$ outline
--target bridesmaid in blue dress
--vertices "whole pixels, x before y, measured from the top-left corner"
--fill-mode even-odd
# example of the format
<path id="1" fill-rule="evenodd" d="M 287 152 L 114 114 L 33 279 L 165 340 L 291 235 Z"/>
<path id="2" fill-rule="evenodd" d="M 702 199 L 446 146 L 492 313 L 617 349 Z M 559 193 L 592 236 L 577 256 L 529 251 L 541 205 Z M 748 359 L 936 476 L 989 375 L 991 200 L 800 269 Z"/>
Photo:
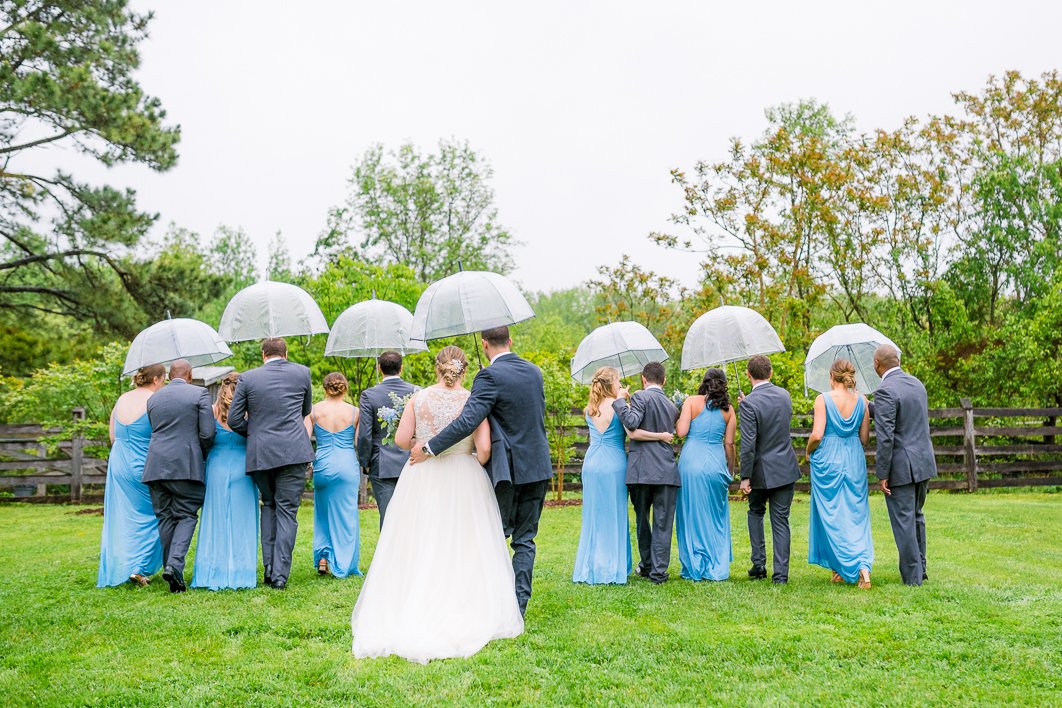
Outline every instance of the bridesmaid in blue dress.
<path id="1" fill-rule="evenodd" d="M 202 511 L 191 586 L 211 590 L 253 588 L 257 582 L 257 557 L 259 526 L 259 497 L 254 481 L 246 472 L 246 439 L 232 431 L 228 426 L 228 411 L 240 375 L 234 371 L 222 380 L 213 409 L 216 420 L 215 440 L 206 461 L 206 490 Z"/>
<path id="2" fill-rule="evenodd" d="M 141 480 L 151 435 L 151 428 L 146 411 L 147 399 L 165 383 L 165 368 L 160 364 L 139 369 L 134 376 L 134 389 L 120 396 L 110 416 L 110 440 L 112 444 L 109 457 L 104 497 L 104 516 L 97 583 L 97 587 L 117 586 L 131 581 L 142 587 L 149 584 L 151 576 L 162 568 L 162 547 L 149 489 Z"/>
<path id="3" fill-rule="evenodd" d="M 627 455 L 625 448 L 625 430 L 611 407 L 619 389 L 619 371 L 610 367 L 602 367 L 596 371 L 591 383 L 589 402 L 584 412 L 589 429 L 589 444 L 581 470 L 583 491 L 582 524 L 572 581 L 590 584 L 625 584 L 632 569 L 632 556 L 627 502 L 628 494 L 626 483 Z M 669 443 L 672 437 L 669 433 L 654 433 L 638 430 L 631 434 L 632 439 L 647 440 L 666 439 Z"/>
<path id="4" fill-rule="evenodd" d="M 737 417 L 729 402 L 726 376 L 720 369 L 714 368 L 706 372 L 696 395 L 685 399 L 675 432 L 685 438 L 678 464 L 682 485 L 679 491 L 676 512 L 676 522 L 678 549 L 681 566 L 681 577 L 696 581 L 705 580 L 720 581 L 728 578 L 732 559 L 731 532 L 728 494 L 735 464 L 735 434 Z"/>
<path id="5" fill-rule="evenodd" d="M 855 367 L 847 359 L 838 359 L 830 368 L 831 390 L 817 397 L 814 406 L 814 424 L 807 446 L 810 467 L 811 489 L 809 543 L 809 563 L 816 564 L 833 571 L 832 582 L 858 583 L 858 588 L 871 588 L 870 573 L 874 558 L 868 503 L 868 481 L 864 445 L 869 437 L 869 421 L 865 396 L 855 391 Z"/>
<path id="6" fill-rule="evenodd" d="M 342 578 L 351 575 L 361 575 L 358 565 L 360 552 L 359 511 L 360 468 L 357 458 L 355 444 L 360 411 L 343 400 L 349 385 L 342 373 L 334 372 L 325 376 L 323 383 L 326 399 L 315 405 L 307 422 L 307 429 L 316 436 L 316 454 L 313 466 L 314 496 L 314 523 L 313 546 L 314 560 L 318 573 Z"/>

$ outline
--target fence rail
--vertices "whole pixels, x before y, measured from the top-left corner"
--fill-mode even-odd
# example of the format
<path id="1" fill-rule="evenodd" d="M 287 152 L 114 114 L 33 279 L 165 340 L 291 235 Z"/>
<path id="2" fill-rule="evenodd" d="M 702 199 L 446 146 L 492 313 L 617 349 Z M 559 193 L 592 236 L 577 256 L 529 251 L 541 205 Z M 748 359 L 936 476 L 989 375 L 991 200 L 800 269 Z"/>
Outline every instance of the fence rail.
<path id="1" fill-rule="evenodd" d="M 964 398 L 958 408 L 930 409 L 931 433 L 940 476 L 930 482 L 931 488 L 968 491 L 986 488 L 1062 485 L 1062 427 L 1058 424 L 1062 408 L 975 408 Z M 25 424 L 0 426 L 0 501 L 63 502 L 99 501 L 100 493 L 84 493 L 84 486 L 106 484 L 107 459 L 87 457 L 86 447 L 107 446 L 104 442 L 89 441 L 76 434 L 57 442 L 53 439 L 60 431 L 36 425 Z M 588 427 L 583 423 L 566 427 L 577 439 L 569 447 L 565 463 L 555 467 L 571 480 L 581 474 L 582 458 L 587 448 Z M 799 458 L 803 459 L 803 450 L 810 432 L 810 415 L 794 416 L 791 436 Z M 874 427 L 867 445 L 868 481 L 874 479 L 873 468 L 875 454 Z M 802 471 L 805 476 L 796 487 L 807 490 L 807 463 L 803 460 Z M 84 409 L 74 409 L 71 416 L 75 422 L 83 418 Z M 69 488 L 68 492 L 53 490 L 56 486 Z M 572 415 L 581 417 L 581 410 L 572 410 Z M 11 489 L 14 495 L 3 494 Z"/>

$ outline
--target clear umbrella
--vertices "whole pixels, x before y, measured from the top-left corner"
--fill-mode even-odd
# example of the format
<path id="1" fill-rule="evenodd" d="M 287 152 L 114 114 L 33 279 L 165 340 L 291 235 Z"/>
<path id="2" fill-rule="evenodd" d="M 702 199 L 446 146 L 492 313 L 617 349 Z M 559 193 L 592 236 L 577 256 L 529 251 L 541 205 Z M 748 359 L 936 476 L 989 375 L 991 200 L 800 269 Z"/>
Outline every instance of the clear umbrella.
<path id="1" fill-rule="evenodd" d="M 415 340 L 424 341 L 477 332 L 499 326 L 514 324 L 534 317 L 534 313 L 524 297 L 514 285 L 502 275 L 485 271 L 462 271 L 432 283 L 420 297 L 415 309 L 410 337 Z"/>
<path id="2" fill-rule="evenodd" d="M 279 337 L 298 336 L 327 333 L 329 328 L 320 308 L 308 293 L 295 285 L 271 281 L 264 281 L 245 288 L 236 294 L 228 303 L 222 316 L 219 331 L 225 341 L 234 342 Z"/>
<path id="3" fill-rule="evenodd" d="M 581 384 L 589 384 L 598 368 L 608 366 L 618 369 L 623 377 L 639 373 L 646 364 L 653 361 L 662 362 L 670 358 L 661 345 L 647 328 L 637 322 L 617 322 L 598 327 L 582 340 L 571 362 L 571 374 L 573 379 Z"/>
<path id="4" fill-rule="evenodd" d="M 140 368 L 156 364 L 167 364 L 178 359 L 187 359 L 193 367 L 212 364 L 232 356 L 232 352 L 218 332 L 206 323 L 194 319 L 179 318 L 160 321 L 140 332 L 132 341 L 123 366 L 122 375 L 130 375 Z"/>
<path id="5" fill-rule="evenodd" d="M 722 365 L 747 359 L 756 355 L 783 352 L 785 348 L 774 329 L 766 319 L 756 311 L 746 307 L 723 305 L 700 316 L 689 329 L 684 342 L 680 367 L 684 371 Z"/>
<path id="6" fill-rule="evenodd" d="M 881 379 L 873 368 L 873 355 L 875 350 L 884 343 L 900 349 L 890 339 L 875 329 L 863 323 L 855 323 L 832 327 L 814 340 L 810 347 L 804 363 L 805 375 L 805 392 L 810 389 L 820 392 L 828 391 L 830 387 L 829 368 L 837 358 L 845 358 L 851 361 L 856 369 L 856 388 L 863 393 L 872 393 L 880 384 Z"/>
<path id="7" fill-rule="evenodd" d="M 410 341 L 409 336 L 413 321 L 413 315 L 398 303 L 374 299 L 353 305 L 342 312 L 332 325 L 325 348 L 325 355 L 354 358 L 363 357 L 376 357 L 387 351 L 395 351 L 403 355 L 427 351 L 427 347 L 422 341 Z"/>

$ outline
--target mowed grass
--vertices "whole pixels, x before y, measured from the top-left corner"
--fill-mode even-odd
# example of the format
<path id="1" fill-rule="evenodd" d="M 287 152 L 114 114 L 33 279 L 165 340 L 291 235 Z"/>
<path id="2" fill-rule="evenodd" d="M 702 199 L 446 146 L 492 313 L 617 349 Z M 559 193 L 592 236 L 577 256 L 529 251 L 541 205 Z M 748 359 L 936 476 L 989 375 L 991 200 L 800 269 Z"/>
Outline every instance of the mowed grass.
<path id="1" fill-rule="evenodd" d="M 744 503 L 731 503 L 735 559 L 730 582 L 697 584 L 678 579 L 678 558 L 673 554 L 672 581 L 659 588 L 639 578 L 624 586 L 587 587 L 569 582 L 581 523 L 579 507 L 547 509 L 542 518 L 534 595 L 522 638 L 492 643 L 473 658 L 418 665 L 399 659 L 355 660 L 350 653 L 349 619 L 362 579 L 318 578 L 311 567 L 312 508 L 302 507 L 295 569 L 288 589 L 171 595 L 160 578 L 148 588 L 94 588 L 101 517 L 76 513 L 80 507 L 5 506 L 0 508 L 0 690 L 4 704 L 285 704 L 540 703 L 697 704 L 1061 704 L 1062 695 L 1062 494 L 958 495 L 931 493 L 927 506 L 930 581 L 919 590 L 901 585 L 883 498 L 874 494 L 871 504 L 877 558 L 870 592 L 828 583 L 828 571 L 806 565 L 808 497 L 799 494 L 793 508 L 794 541 L 791 583 L 783 587 L 746 580 L 748 548 Z M 363 571 L 368 566 L 377 536 L 376 511 L 361 513 Z"/>

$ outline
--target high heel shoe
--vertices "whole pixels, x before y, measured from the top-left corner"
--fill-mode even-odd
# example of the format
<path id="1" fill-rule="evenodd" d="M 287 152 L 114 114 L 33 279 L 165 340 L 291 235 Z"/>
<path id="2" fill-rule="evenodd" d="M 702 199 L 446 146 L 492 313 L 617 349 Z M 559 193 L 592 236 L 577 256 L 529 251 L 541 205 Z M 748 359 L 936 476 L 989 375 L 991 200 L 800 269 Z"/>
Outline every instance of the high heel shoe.
<path id="1" fill-rule="evenodd" d="M 130 581 L 134 583 L 140 587 L 147 587 L 151 582 L 149 578 L 141 574 L 132 574 L 130 577 Z"/>
<path id="2" fill-rule="evenodd" d="M 865 577 L 861 576 L 860 577 L 856 586 L 860 589 L 869 590 L 872 586 L 871 581 L 869 575 Z"/>
<path id="3" fill-rule="evenodd" d="M 831 578 L 830 583 L 844 583 L 843 579 L 837 572 L 833 572 Z"/>
<path id="4" fill-rule="evenodd" d="M 323 576 L 329 574 L 329 566 L 328 562 L 326 558 L 321 558 L 318 563 L 317 567 L 317 571 L 319 575 Z"/>

